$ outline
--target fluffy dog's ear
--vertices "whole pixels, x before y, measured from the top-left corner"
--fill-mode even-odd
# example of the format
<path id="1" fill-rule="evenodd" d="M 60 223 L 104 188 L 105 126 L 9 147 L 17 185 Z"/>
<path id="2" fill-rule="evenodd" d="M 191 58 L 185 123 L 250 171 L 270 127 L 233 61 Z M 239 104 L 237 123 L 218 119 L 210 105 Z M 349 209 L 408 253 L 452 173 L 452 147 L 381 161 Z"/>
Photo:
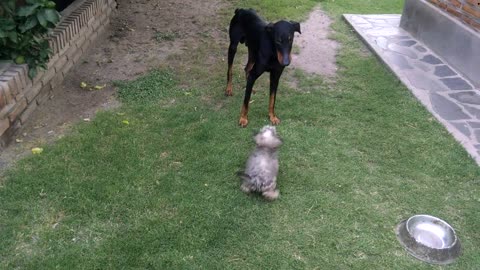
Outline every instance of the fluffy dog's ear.
<path id="1" fill-rule="evenodd" d="M 301 34 L 300 25 L 299 23 L 294 21 L 290 21 L 290 22 L 293 26 L 294 27 L 294 31 L 295 31 Z"/>

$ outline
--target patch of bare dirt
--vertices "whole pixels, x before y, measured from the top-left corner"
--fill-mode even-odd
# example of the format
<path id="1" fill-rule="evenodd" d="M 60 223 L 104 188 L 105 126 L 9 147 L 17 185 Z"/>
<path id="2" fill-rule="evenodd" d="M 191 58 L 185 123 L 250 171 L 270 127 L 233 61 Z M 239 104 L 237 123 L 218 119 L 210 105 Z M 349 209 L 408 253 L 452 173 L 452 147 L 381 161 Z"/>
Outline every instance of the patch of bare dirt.
<path id="1" fill-rule="evenodd" d="M 20 139 L 21 143 L 12 143 L 0 153 L 0 172 L 14 161 L 30 152 L 30 149 L 44 143 L 49 143 L 64 135 L 72 124 L 87 119 L 91 119 L 97 111 L 117 107 L 120 103 L 116 100 L 113 81 L 120 80 L 132 80 L 152 68 L 171 65 L 169 56 L 179 54 L 196 43 L 196 39 L 209 30 L 208 24 L 218 15 L 218 11 L 222 7 L 220 1 L 204 0 L 185 0 L 181 1 L 169 0 L 156 1 L 146 0 L 117 0 L 118 6 L 117 11 L 112 15 L 109 27 L 84 54 L 79 62 L 67 75 L 63 83 L 55 89 L 51 98 L 36 110 L 27 123 L 23 126 L 14 139 Z M 80 82 L 85 82 L 90 85 L 107 85 L 102 90 L 90 91 L 80 88 Z"/>
<path id="2" fill-rule="evenodd" d="M 336 53 L 339 47 L 338 42 L 329 38 L 332 32 L 330 27 L 332 20 L 318 7 L 311 12 L 307 21 L 301 23 L 301 28 L 302 34 L 296 37 L 294 41 L 295 45 L 299 47 L 300 53 L 292 55 L 292 63 L 293 67 L 298 68 L 310 73 L 321 75 L 327 78 L 333 78 L 336 74 L 337 69 L 336 60 Z"/>
<path id="3" fill-rule="evenodd" d="M 133 79 L 156 67 L 180 66 L 175 62 L 180 58 L 171 56 L 181 55 L 187 50 L 194 49 L 199 39 L 206 37 L 213 38 L 212 42 L 219 43 L 225 42 L 226 35 L 222 31 L 226 26 L 211 27 L 223 5 L 221 0 L 184 0 L 180 1 L 170 0 L 155 1 L 149 0 L 117 0 L 118 10 L 112 15 L 109 27 L 85 53 L 78 64 L 68 73 L 63 83 L 55 89 L 52 97 L 36 110 L 27 123 L 23 126 L 14 139 L 20 139 L 21 143 L 14 142 L 0 153 L 0 175 L 3 170 L 24 155 L 29 154 L 31 149 L 45 143 L 50 143 L 67 133 L 71 125 L 85 119 L 92 119 L 97 111 L 118 107 L 119 103 L 115 97 L 114 81 Z M 311 13 L 307 21 L 301 23 L 302 33 L 294 39 L 300 51 L 298 55 L 293 55 L 292 65 L 303 70 L 330 78 L 334 77 L 336 72 L 335 57 L 338 44 L 329 38 L 331 19 L 318 8 Z M 80 88 L 81 81 L 91 85 L 107 85 L 102 90 L 90 91 Z M 204 64 L 219 59 L 215 58 L 206 60 Z"/>

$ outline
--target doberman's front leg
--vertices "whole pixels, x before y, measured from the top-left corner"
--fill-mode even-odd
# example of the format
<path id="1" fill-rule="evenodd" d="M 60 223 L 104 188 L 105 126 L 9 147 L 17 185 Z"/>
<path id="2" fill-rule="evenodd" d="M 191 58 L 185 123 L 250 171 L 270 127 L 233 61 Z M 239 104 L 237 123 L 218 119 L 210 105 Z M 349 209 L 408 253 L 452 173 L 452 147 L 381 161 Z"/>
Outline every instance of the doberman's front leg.
<path id="1" fill-rule="evenodd" d="M 263 72 L 254 65 L 251 71 L 248 76 L 247 81 L 244 100 L 242 105 L 240 119 L 238 124 L 242 127 L 246 127 L 248 124 L 248 112 L 250 99 L 252 92 L 253 86 L 256 80 Z"/>
<path id="2" fill-rule="evenodd" d="M 283 71 L 283 67 L 282 69 L 276 70 L 272 70 L 270 74 L 270 89 L 269 110 L 269 118 L 271 122 L 273 125 L 277 125 L 280 123 L 280 119 L 275 115 L 275 108 L 276 94 L 279 82 L 280 77 Z"/>

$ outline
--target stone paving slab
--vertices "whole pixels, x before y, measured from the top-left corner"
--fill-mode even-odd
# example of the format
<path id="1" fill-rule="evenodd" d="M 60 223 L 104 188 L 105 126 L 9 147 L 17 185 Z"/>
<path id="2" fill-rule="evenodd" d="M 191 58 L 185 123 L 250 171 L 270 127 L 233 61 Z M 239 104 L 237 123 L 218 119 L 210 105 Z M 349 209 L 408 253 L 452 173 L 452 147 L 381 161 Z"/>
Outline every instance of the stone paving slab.
<path id="1" fill-rule="evenodd" d="M 401 15 L 365 15 L 343 14 L 345 20 L 350 24 L 363 40 L 389 68 L 407 87 L 414 95 L 447 129 L 466 150 L 480 166 L 480 92 L 464 77 L 439 56 L 434 53 L 426 46 L 414 38 L 407 32 L 399 27 Z"/>

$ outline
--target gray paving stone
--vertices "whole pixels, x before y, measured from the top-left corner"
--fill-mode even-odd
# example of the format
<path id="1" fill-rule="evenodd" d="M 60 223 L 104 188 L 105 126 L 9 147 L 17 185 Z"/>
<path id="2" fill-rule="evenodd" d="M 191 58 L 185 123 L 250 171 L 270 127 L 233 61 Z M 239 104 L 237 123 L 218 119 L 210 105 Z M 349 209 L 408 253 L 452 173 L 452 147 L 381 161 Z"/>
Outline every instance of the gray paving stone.
<path id="1" fill-rule="evenodd" d="M 480 109 L 478 109 L 474 107 L 466 105 L 462 106 L 467 110 L 467 112 L 474 116 L 475 118 L 480 120 Z"/>
<path id="2" fill-rule="evenodd" d="M 385 50 L 388 48 L 388 40 L 384 37 L 379 37 L 375 39 L 376 44 L 381 48 Z"/>
<path id="3" fill-rule="evenodd" d="M 388 47 L 390 50 L 401 54 L 411 58 L 413 59 L 417 59 L 418 57 L 416 53 L 412 50 L 407 47 L 400 46 L 396 44 L 389 44 Z"/>
<path id="4" fill-rule="evenodd" d="M 360 28 L 364 30 L 373 28 L 372 27 L 372 25 L 370 24 L 358 24 L 356 25 L 359 29 Z"/>
<path id="5" fill-rule="evenodd" d="M 419 52 L 425 53 L 426 51 L 427 53 L 427 49 L 421 45 L 416 45 L 414 48 Z"/>
<path id="6" fill-rule="evenodd" d="M 398 45 L 406 47 L 410 47 L 416 44 L 417 42 L 413 40 L 404 40 L 396 43 L 398 44 Z"/>
<path id="7" fill-rule="evenodd" d="M 430 54 L 425 56 L 420 60 L 425 62 L 427 63 L 435 65 L 444 63 L 438 58 Z"/>
<path id="8" fill-rule="evenodd" d="M 396 17 L 398 18 L 393 18 L 393 17 L 391 18 L 387 18 L 387 22 L 392 26 L 397 27 L 399 27 L 400 23 L 400 18 Z"/>
<path id="9" fill-rule="evenodd" d="M 354 15 L 350 17 L 352 18 L 351 19 L 354 23 L 359 24 L 369 24 L 371 23 L 362 17 L 363 16 Z"/>
<path id="10" fill-rule="evenodd" d="M 467 123 L 461 122 L 460 123 L 450 122 L 453 126 L 463 134 L 468 137 L 470 137 L 471 133 L 471 132 L 469 128 Z"/>
<path id="11" fill-rule="evenodd" d="M 373 15 L 365 15 L 365 17 L 381 19 L 384 19 L 389 21 L 392 20 L 397 20 L 399 23 L 399 16 L 395 14 L 375 14 Z"/>
<path id="12" fill-rule="evenodd" d="M 476 129 L 480 129 L 480 122 L 476 122 L 470 121 L 467 123 L 469 124 L 471 128 Z"/>
<path id="13" fill-rule="evenodd" d="M 439 77 L 448 77 L 457 75 L 457 73 L 452 70 L 452 69 L 445 65 L 441 66 L 437 66 L 436 65 L 434 74 Z"/>
<path id="14" fill-rule="evenodd" d="M 380 25 L 387 24 L 387 21 L 381 18 L 374 18 L 369 17 L 365 18 L 365 19 L 374 25 L 378 26 Z"/>
<path id="15" fill-rule="evenodd" d="M 422 62 L 416 61 L 415 63 L 414 61 L 414 66 L 420 69 L 425 72 L 430 72 L 432 69 L 430 65 L 427 65 Z"/>
<path id="16" fill-rule="evenodd" d="M 396 35 L 399 33 L 399 29 L 398 28 L 390 27 L 384 27 L 386 28 L 378 29 L 370 29 L 365 32 L 367 35 L 376 36 L 376 37 L 381 36 L 391 36 Z"/>
<path id="17" fill-rule="evenodd" d="M 406 75 L 411 84 L 418 89 L 435 92 L 446 91 L 449 89 L 447 88 L 436 80 L 432 80 L 431 75 L 423 73 L 418 70 L 412 70 L 405 74 Z"/>
<path id="18" fill-rule="evenodd" d="M 480 130 L 475 130 L 474 133 L 477 141 L 480 141 Z"/>
<path id="19" fill-rule="evenodd" d="M 406 57 L 402 55 L 395 52 L 387 51 L 385 54 L 385 55 L 390 62 L 402 70 L 409 69 L 413 69 L 413 68 L 409 63 L 409 61 L 407 61 Z"/>
<path id="20" fill-rule="evenodd" d="M 442 118 L 449 121 L 456 120 L 471 119 L 471 117 L 464 113 L 461 107 L 460 107 L 455 103 L 444 97 L 433 92 L 430 96 L 430 100 L 432 104 L 433 110 Z"/>
<path id="21" fill-rule="evenodd" d="M 448 78 L 440 79 L 449 89 L 454 90 L 472 90 L 473 88 L 468 82 L 463 79 L 459 77 L 454 77 L 456 78 Z"/>
<path id="22" fill-rule="evenodd" d="M 449 96 L 462 103 L 480 105 L 480 95 L 475 92 L 477 91 L 468 91 L 464 92 L 460 92 L 451 94 L 449 94 Z"/>

